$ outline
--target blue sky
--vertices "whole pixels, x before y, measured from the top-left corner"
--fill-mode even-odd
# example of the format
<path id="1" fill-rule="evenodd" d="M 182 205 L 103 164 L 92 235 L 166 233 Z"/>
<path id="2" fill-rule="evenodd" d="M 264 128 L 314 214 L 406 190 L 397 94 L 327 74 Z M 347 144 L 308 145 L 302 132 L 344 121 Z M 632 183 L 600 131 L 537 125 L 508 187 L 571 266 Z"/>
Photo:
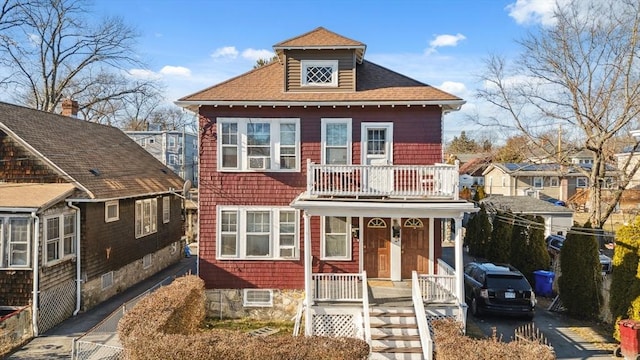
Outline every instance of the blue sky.
<path id="1" fill-rule="evenodd" d="M 250 70 L 257 59 L 270 57 L 273 45 L 321 26 L 367 45 L 366 59 L 459 96 L 468 101 L 462 110 L 445 117 L 445 138 L 450 139 L 464 128 L 470 134 L 479 134 L 482 130 L 468 121 L 467 116 L 485 108 L 473 96 L 480 85 L 477 78 L 483 66 L 483 59 L 490 54 L 499 54 L 511 57 L 518 53 L 516 41 L 535 25 L 546 20 L 554 0 L 371 0 L 367 1 L 335 0 L 264 0 L 95 0 L 96 16 L 113 15 L 122 17 L 140 33 L 138 50 L 149 69 L 131 69 L 131 74 L 161 79 L 167 87 L 166 98 L 172 101 Z"/>

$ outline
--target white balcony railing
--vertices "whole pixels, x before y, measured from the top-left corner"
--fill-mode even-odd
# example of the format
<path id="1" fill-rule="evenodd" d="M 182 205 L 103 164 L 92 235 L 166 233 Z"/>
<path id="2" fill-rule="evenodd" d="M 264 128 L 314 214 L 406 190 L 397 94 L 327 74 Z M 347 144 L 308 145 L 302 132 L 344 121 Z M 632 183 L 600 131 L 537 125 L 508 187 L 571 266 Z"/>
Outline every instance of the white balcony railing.
<path id="1" fill-rule="evenodd" d="M 381 196 L 411 198 L 430 198 L 458 200 L 458 169 L 457 165 L 440 164 L 436 165 L 319 165 L 308 161 L 307 188 L 309 195 L 314 196 Z"/>
<path id="2" fill-rule="evenodd" d="M 424 301 L 430 303 L 450 303 L 457 300 L 454 289 L 456 280 L 454 275 L 426 275 L 422 274 L 417 276 L 417 278 L 422 295 Z"/>

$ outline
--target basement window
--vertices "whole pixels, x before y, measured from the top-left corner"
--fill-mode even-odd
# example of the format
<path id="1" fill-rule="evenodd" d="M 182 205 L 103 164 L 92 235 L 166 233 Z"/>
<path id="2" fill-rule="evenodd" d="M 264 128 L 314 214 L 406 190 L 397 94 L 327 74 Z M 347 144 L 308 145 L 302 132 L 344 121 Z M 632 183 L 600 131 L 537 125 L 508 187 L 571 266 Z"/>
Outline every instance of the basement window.
<path id="1" fill-rule="evenodd" d="M 114 275 L 113 271 L 112 271 L 102 275 L 101 280 L 102 286 L 102 290 L 104 290 L 112 286 L 114 281 Z"/>
<path id="2" fill-rule="evenodd" d="M 243 289 L 243 306 L 248 307 L 273 307 L 273 290 L 267 289 Z"/>

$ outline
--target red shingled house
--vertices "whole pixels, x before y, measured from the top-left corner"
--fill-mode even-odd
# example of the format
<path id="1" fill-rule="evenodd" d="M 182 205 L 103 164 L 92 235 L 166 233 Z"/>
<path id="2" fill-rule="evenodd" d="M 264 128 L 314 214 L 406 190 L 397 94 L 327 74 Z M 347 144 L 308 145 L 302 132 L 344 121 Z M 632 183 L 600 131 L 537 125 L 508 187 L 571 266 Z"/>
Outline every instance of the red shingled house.
<path id="1" fill-rule="evenodd" d="M 179 99 L 176 104 L 198 113 L 200 126 L 199 273 L 206 283 L 212 308 L 229 315 L 257 314 L 266 307 L 271 315 L 285 314 L 304 297 L 308 335 L 323 333 L 314 322 L 320 302 L 327 300 L 365 301 L 366 279 L 404 280 L 418 274 L 425 284 L 442 272 L 440 257 L 444 223 L 454 220 L 457 255 L 454 268 L 449 269 L 449 291 L 458 301 L 463 299 L 462 270 L 461 221 L 465 213 L 474 211 L 474 205 L 458 198 L 458 166 L 441 164 L 443 115 L 460 108 L 464 101 L 455 96 L 365 60 L 365 44 L 320 28 L 274 45 L 277 60 L 219 84 Z M 367 326 L 359 324 L 356 332 L 367 338 Z M 352 318 L 363 319 L 362 310 Z"/>

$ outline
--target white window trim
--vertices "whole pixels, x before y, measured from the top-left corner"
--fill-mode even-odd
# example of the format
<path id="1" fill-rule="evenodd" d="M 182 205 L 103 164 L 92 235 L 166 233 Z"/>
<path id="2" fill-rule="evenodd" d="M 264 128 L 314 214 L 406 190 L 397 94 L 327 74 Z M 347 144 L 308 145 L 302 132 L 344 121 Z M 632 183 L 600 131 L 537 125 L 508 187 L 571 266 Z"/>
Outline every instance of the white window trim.
<path id="1" fill-rule="evenodd" d="M 550 187 L 559 187 L 560 183 L 559 177 L 555 176 L 554 177 L 550 177 Z"/>
<path id="2" fill-rule="evenodd" d="M 273 290 L 269 289 L 243 289 L 243 307 L 273 307 Z M 248 298 L 248 292 L 252 292 L 269 293 L 269 301 L 265 302 L 249 301 Z"/>
<path id="3" fill-rule="evenodd" d="M 106 273 L 101 276 L 101 290 L 105 290 L 113 286 L 115 282 L 114 272 L 112 271 L 111 271 Z M 104 284 L 107 283 L 106 285 Z"/>
<path id="4" fill-rule="evenodd" d="M 321 144 L 322 148 L 321 159 L 321 164 L 327 164 L 326 154 L 327 152 L 327 124 L 347 124 L 347 145 L 346 143 L 347 160 L 346 165 L 352 165 L 352 118 L 321 118 Z"/>
<path id="5" fill-rule="evenodd" d="M 301 87 L 338 87 L 339 60 L 301 60 L 300 68 L 301 70 L 300 76 L 301 78 Z M 330 83 L 307 83 L 307 71 L 308 67 L 312 67 L 315 66 L 332 66 L 332 77 Z"/>
<path id="6" fill-rule="evenodd" d="M 588 186 L 588 182 L 589 182 L 587 177 L 577 177 L 576 180 L 576 188 L 587 188 Z M 584 181 L 584 184 L 582 185 L 579 183 L 582 181 Z"/>
<path id="7" fill-rule="evenodd" d="M 543 189 L 544 187 L 544 177 L 540 176 L 534 176 L 532 180 L 532 187 L 535 189 Z M 539 181 L 539 187 L 538 184 L 537 184 Z"/>
<path id="8" fill-rule="evenodd" d="M 353 247 L 351 238 L 352 230 L 351 217 L 346 217 L 346 229 L 345 240 L 347 244 L 347 252 L 346 256 L 332 257 L 326 256 L 325 251 L 325 216 L 321 216 L 321 260 L 338 261 L 352 261 L 352 247 Z"/>
<path id="9" fill-rule="evenodd" d="M 29 217 L 25 216 L 9 216 L 7 217 L 0 217 L 0 239 L 0 269 L 22 269 L 31 267 L 32 256 L 31 255 L 32 249 L 31 245 L 32 239 L 32 226 L 33 224 Z M 11 258 L 10 253 L 11 247 L 9 243 L 9 237 L 5 237 L 5 232 L 8 233 L 11 231 L 10 226 L 10 219 L 27 219 L 27 236 L 26 265 L 14 265 L 10 264 Z"/>
<path id="10" fill-rule="evenodd" d="M 120 220 L 119 219 L 119 200 L 112 200 L 114 201 L 109 201 L 105 202 L 105 221 L 106 223 L 116 221 Z M 116 216 L 110 218 L 108 215 L 108 209 L 110 206 L 114 206 L 115 205 L 116 207 Z"/>
<path id="11" fill-rule="evenodd" d="M 75 241 L 77 233 L 75 217 L 73 213 L 67 212 L 50 216 L 43 217 L 43 232 L 42 230 L 43 237 L 42 242 L 43 240 L 42 260 L 44 265 L 51 266 L 65 260 L 76 256 Z M 48 247 L 49 239 L 47 238 L 48 232 L 48 220 L 57 218 L 58 222 L 58 251 L 59 257 L 51 260 L 48 259 Z M 73 220 L 74 231 L 72 234 L 73 252 L 67 253 L 64 252 L 64 243 L 65 237 L 64 230 L 64 218 L 67 216 L 73 216 Z"/>
<path id="12" fill-rule="evenodd" d="M 134 218 L 134 222 L 135 226 L 134 229 L 136 238 L 140 238 L 157 232 L 157 219 L 158 215 L 157 204 L 157 198 L 149 198 L 145 199 L 135 200 Z M 150 202 L 150 215 L 149 231 L 145 231 L 144 226 L 144 205 L 146 202 Z M 140 219 L 138 217 L 138 210 L 137 212 L 138 203 L 142 204 L 141 205 L 140 214 Z M 140 232 L 139 233 L 137 223 L 140 221 L 142 222 L 139 228 Z"/>
<path id="13" fill-rule="evenodd" d="M 163 210 L 162 208 L 163 214 L 163 223 L 165 223 L 165 224 L 170 222 L 171 204 L 171 200 L 169 196 L 164 196 L 163 199 Z"/>
<path id="14" fill-rule="evenodd" d="M 143 269 L 147 269 L 151 267 L 153 263 L 153 254 L 147 254 L 143 256 L 142 263 Z"/>
<path id="15" fill-rule="evenodd" d="M 217 168 L 219 172 L 300 172 L 301 164 L 301 144 L 300 137 L 301 135 L 300 118 L 217 118 L 217 130 L 218 134 L 222 134 L 222 124 L 227 123 L 236 123 L 238 128 L 237 139 L 237 150 L 238 156 L 237 163 L 238 167 L 223 167 L 222 142 L 219 138 L 217 142 Z M 247 135 L 247 123 L 267 122 L 271 124 L 270 131 L 271 138 L 270 149 L 270 166 L 266 169 L 253 169 L 249 168 L 248 146 Z M 296 163 L 293 169 L 280 169 L 280 124 L 294 124 L 296 131 L 295 147 L 296 157 Z"/>
<path id="16" fill-rule="evenodd" d="M 217 219 L 221 219 L 223 212 L 236 212 L 236 255 L 221 255 L 221 245 L 222 225 L 221 221 L 217 221 L 216 250 L 216 259 L 221 260 L 225 260 L 288 261 L 292 261 L 299 260 L 300 255 L 300 219 L 299 210 L 287 207 L 248 207 L 226 206 L 217 206 Z M 271 223 L 269 236 L 270 246 L 270 256 L 246 256 L 246 232 L 247 212 L 255 212 L 268 211 Z M 295 241 L 293 257 L 280 257 L 279 224 L 279 216 L 281 211 L 291 211 L 295 213 L 295 232 L 294 237 Z"/>

